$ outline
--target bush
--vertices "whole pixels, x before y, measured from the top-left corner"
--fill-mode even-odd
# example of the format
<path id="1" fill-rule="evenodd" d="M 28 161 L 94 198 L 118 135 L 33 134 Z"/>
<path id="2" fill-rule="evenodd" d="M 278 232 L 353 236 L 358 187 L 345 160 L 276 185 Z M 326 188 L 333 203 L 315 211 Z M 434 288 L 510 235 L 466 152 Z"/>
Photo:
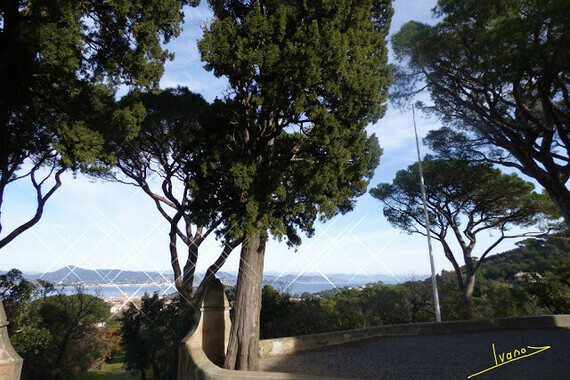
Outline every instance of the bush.
<path id="1" fill-rule="evenodd" d="M 19 270 L 14 269 L 0 276 L 0 294 L 5 304 L 9 321 L 10 337 L 15 349 L 25 359 L 21 379 L 72 379 L 79 373 L 88 370 L 108 349 L 97 323 L 106 321 L 110 316 L 109 307 L 104 300 L 84 293 L 81 287 L 75 288 L 75 294 L 67 295 L 60 291 L 56 291 L 52 284 L 45 282 L 33 283 L 25 280 Z"/>
<path id="2" fill-rule="evenodd" d="M 183 308 L 178 297 L 169 302 L 155 293 L 151 296 L 145 294 L 142 298 L 140 308 L 131 303 L 121 319 L 123 323 L 121 330 L 122 340 L 125 350 L 125 362 L 127 370 L 140 373 L 143 380 L 146 376 L 146 371 L 151 368 L 154 380 L 167 379 L 175 379 L 177 371 L 178 346 L 193 322 L 193 310 Z"/>

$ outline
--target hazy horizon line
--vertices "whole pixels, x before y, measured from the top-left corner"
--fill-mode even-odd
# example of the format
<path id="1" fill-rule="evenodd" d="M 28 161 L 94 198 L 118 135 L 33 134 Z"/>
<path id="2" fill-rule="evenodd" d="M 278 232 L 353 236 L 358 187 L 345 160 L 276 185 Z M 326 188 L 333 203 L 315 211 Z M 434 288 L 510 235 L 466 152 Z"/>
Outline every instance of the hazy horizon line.
<path id="1" fill-rule="evenodd" d="M 264 274 L 273 275 L 298 275 L 302 276 L 327 275 L 348 275 L 368 277 L 377 276 L 392 276 L 394 275 L 400 277 L 408 276 L 413 277 L 422 277 L 424 276 L 429 277 L 430 273 L 416 273 L 412 272 L 402 273 L 387 273 L 377 272 L 368 274 L 368 273 L 343 272 L 341 271 L 321 272 L 317 271 L 313 272 L 291 271 L 284 272 L 271 269 L 264 270 Z M 29 270 L 18 268 L 0 268 L 0 272 L 5 273 L 13 269 L 17 269 L 26 274 L 35 274 L 33 275 L 57 272 L 62 269 L 76 269 L 95 271 L 112 271 L 131 272 L 154 273 L 164 274 L 173 272 L 173 269 L 152 269 L 146 270 L 142 269 L 108 268 L 95 268 L 95 269 L 76 266 L 74 265 L 68 265 L 49 271 L 33 270 Z M 238 274 L 238 271 L 234 270 L 230 271 L 219 271 L 218 273 Z M 206 270 L 201 271 L 196 271 L 196 274 L 205 274 Z"/>

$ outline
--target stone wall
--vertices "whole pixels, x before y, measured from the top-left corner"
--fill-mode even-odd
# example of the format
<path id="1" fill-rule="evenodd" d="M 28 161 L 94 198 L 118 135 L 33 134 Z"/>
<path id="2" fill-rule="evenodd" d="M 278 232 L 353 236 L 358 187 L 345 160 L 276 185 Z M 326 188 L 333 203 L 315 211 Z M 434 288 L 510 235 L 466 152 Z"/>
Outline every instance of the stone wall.
<path id="1" fill-rule="evenodd" d="M 0 303 L 0 380 L 16 380 L 20 379 L 23 362 L 22 358 L 19 356 L 13 348 L 10 342 L 7 329 L 8 323 L 4 309 L 1 300 Z"/>
<path id="2" fill-rule="evenodd" d="M 225 295 L 222 283 L 218 279 L 214 279 L 209 285 L 200 309 L 201 314 L 199 322 L 199 328 L 195 331 L 194 338 L 201 343 L 202 348 L 208 359 L 218 366 L 223 366 L 228 344 L 231 325 L 230 317 L 229 313 L 230 309 L 229 303 Z"/>
<path id="3" fill-rule="evenodd" d="M 295 379 L 304 380 L 315 379 L 315 376 L 307 376 L 284 373 L 243 371 L 237 371 L 227 370 L 220 367 L 223 363 L 228 342 L 231 325 L 229 314 L 229 305 L 221 283 L 218 279 L 214 279 L 208 286 L 200 310 L 199 325 L 193 330 L 189 332 L 182 342 L 179 351 L 178 380 L 201 379 L 277 379 Z"/>
<path id="4" fill-rule="evenodd" d="M 550 316 L 499 318 L 495 319 L 439 322 L 383 326 L 337 332 L 273 339 L 260 340 L 260 357 L 281 356 L 368 339 L 379 338 L 385 336 L 407 336 L 502 330 L 520 330 L 558 328 L 570 329 L 570 314 Z M 229 316 L 229 305 L 220 281 L 216 278 L 208 287 L 202 304 L 198 326 L 185 337 L 179 349 L 178 380 L 197 379 L 295 379 L 303 380 L 315 379 L 318 377 L 296 374 L 269 372 L 235 371 L 220 368 L 224 361 L 231 324 Z"/>
<path id="5" fill-rule="evenodd" d="M 314 349 L 333 346 L 361 340 L 391 336 L 409 336 L 454 333 L 502 330 L 520 330 L 554 328 L 561 328 L 570 329 L 570 315 L 554 315 L 550 316 L 516 317 L 489 319 L 454 321 L 380 326 L 361 329 L 283 338 L 260 340 L 260 357 L 266 357 L 287 355 Z"/>

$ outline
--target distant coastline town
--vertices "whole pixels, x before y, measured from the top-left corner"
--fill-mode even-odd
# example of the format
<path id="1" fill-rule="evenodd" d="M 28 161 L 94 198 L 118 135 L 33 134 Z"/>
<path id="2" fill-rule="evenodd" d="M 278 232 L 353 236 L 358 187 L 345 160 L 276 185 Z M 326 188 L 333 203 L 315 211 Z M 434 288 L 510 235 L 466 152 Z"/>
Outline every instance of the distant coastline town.
<path id="1" fill-rule="evenodd" d="M 72 293 L 76 288 L 81 287 L 88 293 L 96 295 L 106 300 L 110 305 L 112 314 L 120 311 L 131 302 L 138 304 L 144 294 L 152 294 L 156 292 L 161 296 L 167 297 L 176 293 L 172 273 L 151 271 L 146 272 L 140 271 L 110 270 L 96 269 L 98 270 L 85 269 L 73 266 L 68 266 L 55 271 L 44 273 L 23 273 L 26 279 L 32 281 L 42 280 L 47 281 L 66 292 Z M 343 288 L 364 289 L 366 284 L 389 283 L 397 283 L 398 279 L 384 275 L 324 274 L 270 274 L 264 276 L 264 284 L 272 285 L 277 291 L 297 296 L 308 293 L 312 294 L 336 288 Z M 217 276 L 225 286 L 235 286 L 237 279 L 237 273 L 218 272 Z M 203 274 L 197 273 L 194 282 L 199 283 L 203 278 Z"/>

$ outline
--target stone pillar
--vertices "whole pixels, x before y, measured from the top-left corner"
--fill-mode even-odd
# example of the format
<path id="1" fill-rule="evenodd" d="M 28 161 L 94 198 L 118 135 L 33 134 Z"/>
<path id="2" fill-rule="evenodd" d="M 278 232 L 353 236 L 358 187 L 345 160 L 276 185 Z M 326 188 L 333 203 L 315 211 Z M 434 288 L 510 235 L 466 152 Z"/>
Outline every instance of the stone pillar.
<path id="1" fill-rule="evenodd" d="M 231 324 L 229 312 L 230 306 L 224 291 L 223 285 L 219 279 L 215 278 L 210 281 L 203 300 L 201 308 L 201 316 L 199 324 L 195 333 L 197 339 L 201 340 L 202 344 L 202 348 L 209 360 L 219 366 L 223 366 L 224 361 L 229 339 Z"/>
<path id="2" fill-rule="evenodd" d="M 8 323 L 6 315 L 1 300 L 0 301 L 0 380 L 16 380 L 20 379 L 21 372 L 23 363 L 23 359 L 19 356 L 13 348 L 10 342 L 7 329 Z"/>

